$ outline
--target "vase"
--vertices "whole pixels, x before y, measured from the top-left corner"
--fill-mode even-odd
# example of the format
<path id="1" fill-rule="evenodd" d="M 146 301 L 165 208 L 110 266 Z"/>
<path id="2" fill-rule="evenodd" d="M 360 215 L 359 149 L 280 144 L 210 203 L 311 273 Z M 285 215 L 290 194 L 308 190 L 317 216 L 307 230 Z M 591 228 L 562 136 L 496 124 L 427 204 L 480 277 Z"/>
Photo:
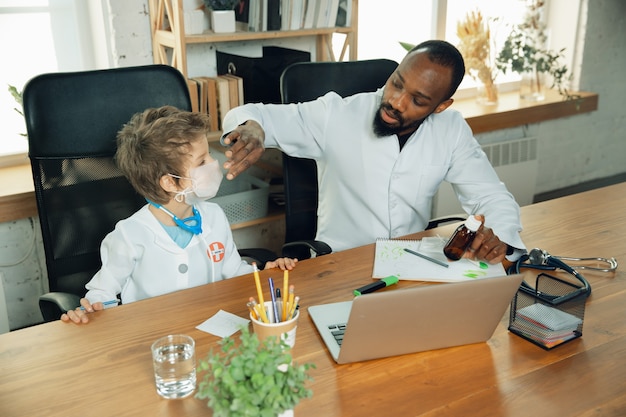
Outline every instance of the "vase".
<path id="1" fill-rule="evenodd" d="M 535 70 L 522 73 L 521 75 L 520 88 L 520 97 L 522 100 L 533 101 L 541 101 L 545 99 L 545 74 L 537 71 Z"/>
<path id="2" fill-rule="evenodd" d="M 290 410 L 286 410 L 278 415 L 277 417 L 294 417 L 294 410 L 292 409 L 288 409 Z"/>
<path id="3" fill-rule="evenodd" d="M 235 32 L 236 28 L 235 18 L 235 14 L 234 10 L 212 10 L 211 13 L 211 25 L 213 32 L 218 33 L 228 33 Z"/>
<path id="4" fill-rule="evenodd" d="M 498 101 L 498 94 L 497 87 L 492 81 L 487 83 L 482 83 L 478 84 L 477 89 L 476 102 L 481 105 L 488 106 L 492 106 L 497 105 Z"/>

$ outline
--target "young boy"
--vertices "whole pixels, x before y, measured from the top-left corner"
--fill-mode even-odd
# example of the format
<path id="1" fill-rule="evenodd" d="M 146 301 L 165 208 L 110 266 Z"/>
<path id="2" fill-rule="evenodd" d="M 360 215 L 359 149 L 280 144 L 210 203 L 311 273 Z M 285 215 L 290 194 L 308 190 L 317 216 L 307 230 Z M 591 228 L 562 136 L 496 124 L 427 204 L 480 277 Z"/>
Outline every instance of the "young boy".
<path id="1" fill-rule="evenodd" d="M 81 307 L 63 314 L 61 318 L 64 322 L 88 323 L 87 313 L 102 309 L 107 302 L 115 303 L 118 293 L 123 304 L 252 272 L 253 268 L 239 257 L 225 213 L 217 204 L 204 201 L 215 196 L 223 176 L 218 163 L 209 153 L 207 137 L 210 122 L 207 114 L 184 112 L 168 105 L 136 114 L 118 133 L 116 162 L 137 192 L 149 202 L 129 218 L 120 221 L 112 232 L 105 237 L 101 247 L 102 267 L 86 285 L 88 292 L 80 301 Z M 281 258 L 266 264 L 265 269 L 277 267 L 290 270 L 296 265 L 297 259 Z"/>

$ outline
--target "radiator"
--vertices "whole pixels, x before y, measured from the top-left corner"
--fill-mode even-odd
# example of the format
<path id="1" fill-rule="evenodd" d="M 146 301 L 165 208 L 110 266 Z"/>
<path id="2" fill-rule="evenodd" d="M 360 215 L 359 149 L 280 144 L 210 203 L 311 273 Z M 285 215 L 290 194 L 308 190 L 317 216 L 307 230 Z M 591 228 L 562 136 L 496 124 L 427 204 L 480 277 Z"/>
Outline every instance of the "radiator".
<path id="1" fill-rule="evenodd" d="M 502 181 L 513 195 L 520 206 L 531 204 L 534 198 L 538 165 L 537 156 L 537 137 L 519 139 L 481 146 Z M 434 199 L 432 218 L 464 213 L 450 184 L 443 183 Z"/>

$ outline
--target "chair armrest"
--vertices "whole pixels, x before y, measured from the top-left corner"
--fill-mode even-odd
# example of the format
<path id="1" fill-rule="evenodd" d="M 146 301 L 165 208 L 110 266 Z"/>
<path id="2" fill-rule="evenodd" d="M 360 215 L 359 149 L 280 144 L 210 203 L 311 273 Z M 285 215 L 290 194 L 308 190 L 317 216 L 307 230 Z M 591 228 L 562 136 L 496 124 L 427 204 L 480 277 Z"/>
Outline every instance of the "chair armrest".
<path id="1" fill-rule="evenodd" d="M 39 298 L 39 304 L 42 315 L 45 322 L 54 321 L 60 319 L 61 315 L 69 310 L 73 310 L 80 305 L 80 297 L 77 295 L 69 293 L 57 292 L 51 292 L 41 295 Z"/>
<path id="2" fill-rule="evenodd" d="M 426 230 L 427 230 L 438 227 L 444 224 L 454 222 L 465 221 L 466 217 L 461 216 L 463 215 L 451 215 L 453 216 L 438 217 L 440 218 L 431 219 L 427 225 L 425 229 Z"/>
<path id="3" fill-rule="evenodd" d="M 275 260 L 279 257 L 272 251 L 267 249 L 261 248 L 246 248 L 244 249 L 238 249 L 239 254 L 242 258 L 246 258 L 246 260 L 252 262 L 256 262 L 259 269 L 262 270 L 264 269 L 266 262 Z"/>
<path id="4" fill-rule="evenodd" d="M 296 258 L 300 260 L 311 258 L 311 250 L 315 253 L 316 257 L 332 253 L 332 248 L 324 242 L 315 240 L 303 240 L 285 243 L 282 248 L 282 253 L 284 257 Z"/>

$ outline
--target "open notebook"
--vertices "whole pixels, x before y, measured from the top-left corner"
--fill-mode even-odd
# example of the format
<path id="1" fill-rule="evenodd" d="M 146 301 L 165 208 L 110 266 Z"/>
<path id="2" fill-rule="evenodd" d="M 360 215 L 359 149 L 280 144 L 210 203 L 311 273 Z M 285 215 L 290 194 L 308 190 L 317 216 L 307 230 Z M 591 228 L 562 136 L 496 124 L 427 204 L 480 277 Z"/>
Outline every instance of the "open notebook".
<path id="1" fill-rule="evenodd" d="M 407 289 L 392 288 L 385 291 L 358 296 L 352 301 L 312 306 L 308 308 L 309 314 L 334 360 L 341 364 L 486 341 L 491 337 L 519 287 L 523 276 L 519 274 L 464 282 L 412 287 Z"/>
<path id="2" fill-rule="evenodd" d="M 464 281 L 497 276 L 501 276 L 506 274 L 502 264 L 489 264 L 485 262 L 479 262 L 463 258 L 458 261 L 449 261 L 442 252 L 446 241 L 439 237 L 426 237 L 421 240 L 377 239 L 376 243 L 375 258 L 373 273 L 373 278 L 384 278 L 393 274 L 402 280 L 416 280 L 442 282 L 449 282 Z M 425 255 L 447 265 L 447 268 L 403 250 L 408 249 Z"/>

